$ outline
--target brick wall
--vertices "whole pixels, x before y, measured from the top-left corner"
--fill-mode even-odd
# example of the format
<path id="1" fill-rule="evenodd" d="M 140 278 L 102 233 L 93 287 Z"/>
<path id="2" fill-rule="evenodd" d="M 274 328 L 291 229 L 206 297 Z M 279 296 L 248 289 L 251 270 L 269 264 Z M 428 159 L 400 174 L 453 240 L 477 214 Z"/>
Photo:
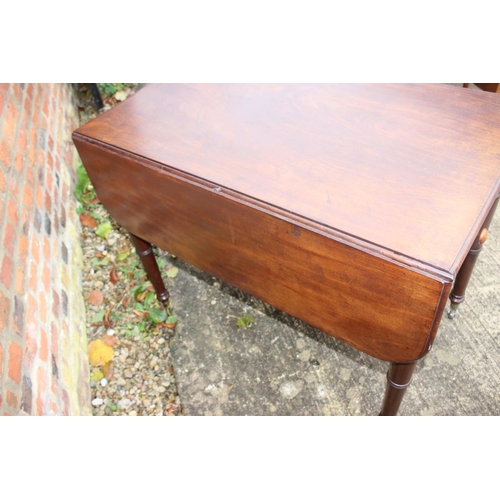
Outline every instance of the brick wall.
<path id="1" fill-rule="evenodd" d="M 81 251 L 79 244 L 79 224 L 75 209 L 73 190 L 77 157 L 71 139 L 71 132 L 79 125 L 73 90 L 70 84 L 29 84 L 0 84 L 0 415 L 67 415 L 90 414 L 89 376 L 86 350 L 85 315 L 80 281 Z"/>

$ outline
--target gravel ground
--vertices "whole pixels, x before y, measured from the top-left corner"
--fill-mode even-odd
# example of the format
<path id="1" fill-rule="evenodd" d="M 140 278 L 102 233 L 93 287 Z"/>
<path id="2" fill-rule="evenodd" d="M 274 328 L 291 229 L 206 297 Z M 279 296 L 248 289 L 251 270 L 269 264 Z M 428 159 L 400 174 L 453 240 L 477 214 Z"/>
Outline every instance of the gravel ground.
<path id="1" fill-rule="evenodd" d="M 170 340 L 173 335 L 176 321 L 173 311 L 165 309 L 158 303 L 140 262 L 125 231 L 115 223 L 96 198 L 91 186 L 87 185 L 80 204 L 81 236 L 84 264 L 82 280 L 86 311 L 91 381 L 91 395 L 93 414 L 98 416 L 111 415 L 139 415 L 176 416 L 182 414 L 170 353 Z M 175 262 L 167 253 L 159 251 L 156 256 L 163 274 L 169 282 L 166 286 L 172 286 L 175 282 L 176 271 Z M 79 87 L 80 123 L 84 123 L 96 115 L 89 93 L 85 88 Z M 118 102 L 111 96 L 103 96 L 106 110 Z M 138 88 L 138 83 L 126 88 L 127 97 Z"/>

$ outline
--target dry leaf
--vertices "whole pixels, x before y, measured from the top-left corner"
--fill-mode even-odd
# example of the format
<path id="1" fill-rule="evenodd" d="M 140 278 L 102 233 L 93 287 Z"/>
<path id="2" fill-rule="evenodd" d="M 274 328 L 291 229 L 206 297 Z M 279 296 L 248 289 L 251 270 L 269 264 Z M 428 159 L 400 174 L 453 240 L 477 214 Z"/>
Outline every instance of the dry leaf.
<path id="1" fill-rule="evenodd" d="M 114 325 L 114 323 L 111 318 L 110 315 L 113 308 L 114 307 L 110 307 L 106 312 L 106 313 L 103 319 L 103 323 L 106 328 L 112 328 Z"/>
<path id="2" fill-rule="evenodd" d="M 112 284 L 116 284 L 117 283 L 119 278 L 118 277 L 115 266 L 114 265 L 110 272 L 110 280 Z"/>
<path id="3" fill-rule="evenodd" d="M 104 344 L 100 338 L 91 342 L 88 347 L 88 351 L 89 361 L 92 366 L 102 366 L 109 362 L 113 358 L 114 352 L 113 348 Z"/>
<path id="4" fill-rule="evenodd" d="M 114 336 L 112 335 L 108 335 L 102 339 L 102 342 L 106 345 L 112 347 L 113 347 L 118 343 L 118 339 Z"/>
<path id="5" fill-rule="evenodd" d="M 102 292 L 98 290 L 92 290 L 89 295 L 88 300 L 91 305 L 98 306 L 102 304 L 104 297 Z"/>
<path id="6" fill-rule="evenodd" d="M 113 376 L 114 368 L 113 361 L 111 360 L 103 365 L 103 371 L 104 377 L 108 380 L 112 380 Z"/>
<path id="7" fill-rule="evenodd" d="M 90 228 L 94 228 L 97 227 L 97 221 L 89 214 L 87 212 L 83 212 L 79 217 L 82 224 L 83 225 Z"/>

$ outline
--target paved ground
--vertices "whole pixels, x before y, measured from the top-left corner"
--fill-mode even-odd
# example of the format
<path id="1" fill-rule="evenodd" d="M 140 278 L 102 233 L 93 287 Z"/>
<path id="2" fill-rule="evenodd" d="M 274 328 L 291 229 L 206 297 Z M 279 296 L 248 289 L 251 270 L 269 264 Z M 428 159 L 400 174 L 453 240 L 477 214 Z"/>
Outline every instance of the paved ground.
<path id="1" fill-rule="evenodd" d="M 176 265 L 181 268 L 171 292 L 173 304 L 179 319 L 172 351 L 179 392 L 185 415 L 377 415 L 384 392 L 387 363 L 372 358 L 282 313 L 177 260 Z M 500 275 L 500 217 L 498 213 L 490 228 L 490 236 L 480 256 L 467 292 L 467 298 L 453 321 L 444 316 L 433 349 L 418 365 L 413 380 L 400 409 L 400 415 L 500 415 Z M 254 314 L 255 323 L 248 331 L 236 328 L 235 318 L 247 313 Z"/>
<path id="2" fill-rule="evenodd" d="M 380 411 L 385 385 L 385 376 L 388 364 L 372 358 L 292 318 L 177 260 L 176 265 L 181 268 L 171 292 L 173 304 L 179 319 L 172 351 L 179 392 L 185 415 L 376 415 Z M 444 316 L 432 350 L 418 365 L 411 385 L 400 408 L 399 415 L 500 415 L 500 271 L 500 212 L 490 227 L 490 236 L 480 257 L 467 292 L 467 298 L 453 321 Z M 235 318 L 248 313 L 253 314 L 256 323 L 248 330 L 240 330 L 235 325 Z"/>

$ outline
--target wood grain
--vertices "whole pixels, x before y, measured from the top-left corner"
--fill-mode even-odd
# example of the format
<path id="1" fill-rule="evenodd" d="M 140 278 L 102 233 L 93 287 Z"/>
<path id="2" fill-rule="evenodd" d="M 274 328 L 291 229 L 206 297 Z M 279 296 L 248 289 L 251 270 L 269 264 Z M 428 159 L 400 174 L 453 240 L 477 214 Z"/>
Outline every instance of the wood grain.
<path id="1" fill-rule="evenodd" d="M 374 245 L 397 261 L 420 263 L 455 276 L 500 188 L 500 96 L 446 85 L 289 85 L 285 84 L 263 85 L 173 85 L 149 85 L 130 99 L 81 128 L 79 134 L 156 161 L 272 206 L 278 207 L 356 239 Z"/>
<path id="2" fill-rule="evenodd" d="M 288 220 L 285 212 L 253 204 L 251 199 L 226 192 L 216 186 L 142 159 L 123 156 L 120 152 L 75 138 L 79 151 L 100 199 L 115 219 L 129 231 L 235 286 L 375 357 L 386 360 L 400 362 L 412 361 L 426 354 L 432 343 L 449 290 L 449 285 L 401 265 L 338 241 L 333 233 L 320 232 L 305 219 Z"/>

